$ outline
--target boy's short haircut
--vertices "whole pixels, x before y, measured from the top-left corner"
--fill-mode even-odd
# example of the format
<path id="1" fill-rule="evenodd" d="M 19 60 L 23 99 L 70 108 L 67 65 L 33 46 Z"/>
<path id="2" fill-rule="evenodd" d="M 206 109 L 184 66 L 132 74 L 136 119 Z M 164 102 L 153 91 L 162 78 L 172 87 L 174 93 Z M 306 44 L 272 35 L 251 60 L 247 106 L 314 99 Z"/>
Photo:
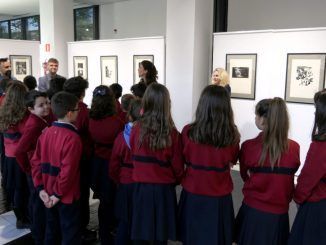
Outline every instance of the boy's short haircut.
<path id="1" fill-rule="evenodd" d="M 35 91 L 37 90 L 32 90 L 28 92 L 25 96 L 25 103 L 26 107 L 29 107 L 34 108 L 36 99 L 39 97 L 43 97 L 47 98 L 48 97 L 46 93 L 45 92 Z"/>
<path id="2" fill-rule="evenodd" d="M 63 91 L 62 92 L 56 93 L 51 99 L 51 107 L 54 114 L 58 119 L 62 119 L 66 116 L 69 111 L 73 111 L 78 103 L 79 99 L 74 95 L 70 93 Z"/>
<path id="3" fill-rule="evenodd" d="M 50 58 L 48 61 L 48 63 L 53 63 L 58 64 L 59 63 L 57 59 L 55 58 Z"/>
<path id="4" fill-rule="evenodd" d="M 139 84 L 135 84 L 130 88 L 132 89 L 130 89 L 133 94 L 134 95 L 140 98 L 142 98 L 146 90 L 147 86 L 146 87 L 145 83 L 137 83 Z"/>
<path id="5" fill-rule="evenodd" d="M 114 83 L 109 86 L 113 92 L 115 96 L 116 99 L 119 99 L 120 98 L 122 94 L 122 90 L 123 90 L 121 85 L 117 83 Z"/>
<path id="6" fill-rule="evenodd" d="M 128 113 L 128 116 L 131 117 L 132 121 L 132 122 L 136 121 L 140 118 L 141 114 L 140 116 L 141 106 L 141 99 L 135 99 L 131 101 L 130 106 Z"/>
<path id="7" fill-rule="evenodd" d="M 129 110 L 130 104 L 133 99 L 135 99 L 135 96 L 131 94 L 124 94 L 121 98 L 121 109 L 126 112 Z"/>
<path id="8" fill-rule="evenodd" d="M 80 99 L 85 92 L 89 85 L 88 81 L 81 77 L 82 76 L 76 76 L 78 77 L 73 77 L 64 82 L 63 89 L 65 91 L 73 94 Z"/>
<path id="9" fill-rule="evenodd" d="M 23 80 L 23 83 L 26 85 L 29 90 L 32 90 L 36 88 L 37 84 L 37 82 L 34 76 L 30 75 L 26 76 Z"/>

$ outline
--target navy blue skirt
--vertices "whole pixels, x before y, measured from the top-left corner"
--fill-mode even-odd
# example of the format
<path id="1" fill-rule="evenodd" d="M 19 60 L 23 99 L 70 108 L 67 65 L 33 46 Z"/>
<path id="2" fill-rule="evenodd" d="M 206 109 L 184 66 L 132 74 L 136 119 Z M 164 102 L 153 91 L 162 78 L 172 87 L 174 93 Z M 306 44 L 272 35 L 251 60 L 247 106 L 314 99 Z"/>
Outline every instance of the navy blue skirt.
<path id="1" fill-rule="evenodd" d="M 175 187 L 171 184 L 155 184 L 135 183 L 134 185 L 133 202 L 132 221 L 131 240 L 158 241 L 176 240 L 176 210 L 177 204 Z"/>
<path id="2" fill-rule="evenodd" d="M 208 245 L 212 244 L 217 245 L 232 245 L 234 222 L 234 212 L 232 198 L 231 194 L 219 197 L 213 197 L 194 194 L 190 193 L 183 189 L 180 199 L 178 214 L 178 236 L 184 245 L 192 244 L 190 245 Z"/>
<path id="3" fill-rule="evenodd" d="M 275 214 L 262 211 L 252 208 L 247 205 L 243 203 L 240 209 L 236 218 L 236 232 L 235 239 L 238 245 L 253 245 L 257 244 L 272 245 L 286 245 L 288 240 L 289 232 L 289 218 L 288 213 L 282 214 Z"/>
<path id="4" fill-rule="evenodd" d="M 116 190 L 116 186 L 109 176 L 109 162 L 105 159 L 95 156 L 92 158 L 91 165 L 91 171 L 90 186 L 94 193 L 93 199 L 94 198 L 96 198 L 104 200 L 107 202 L 112 202 L 115 198 Z"/>
<path id="5" fill-rule="evenodd" d="M 132 183 L 130 184 L 121 184 L 118 186 L 115 203 L 115 215 L 118 220 L 122 220 L 126 223 L 131 224 L 132 212 L 132 202 L 133 196 L 134 184 Z"/>
<path id="6" fill-rule="evenodd" d="M 288 243 L 290 245 L 315 245 L 326 244 L 326 199 L 318 202 L 308 202 L 301 205 L 296 215 L 294 223 L 292 227 L 291 232 Z"/>

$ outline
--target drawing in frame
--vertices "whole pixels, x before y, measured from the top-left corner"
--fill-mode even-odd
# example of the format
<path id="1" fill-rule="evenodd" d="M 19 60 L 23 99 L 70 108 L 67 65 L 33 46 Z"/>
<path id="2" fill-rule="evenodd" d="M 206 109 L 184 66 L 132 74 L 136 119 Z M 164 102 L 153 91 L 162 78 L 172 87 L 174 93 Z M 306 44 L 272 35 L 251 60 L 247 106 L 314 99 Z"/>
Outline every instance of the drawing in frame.
<path id="1" fill-rule="evenodd" d="M 9 57 L 12 69 L 12 77 L 13 77 L 20 81 L 23 81 L 24 78 L 29 75 L 32 75 L 32 57 L 29 55 L 10 55 Z"/>
<path id="2" fill-rule="evenodd" d="M 118 56 L 102 56 L 100 57 L 101 75 L 101 84 L 109 86 L 114 83 L 118 83 Z"/>
<path id="3" fill-rule="evenodd" d="M 74 76 L 79 76 L 83 77 L 86 81 L 88 78 L 88 65 L 87 56 L 75 56 L 73 57 L 74 69 Z"/>
<path id="4" fill-rule="evenodd" d="M 139 63 L 143 61 L 143 60 L 147 60 L 153 63 L 154 65 L 154 55 L 134 55 L 133 58 L 133 74 L 134 81 L 133 83 L 135 84 L 139 82 L 139 77 L 138 73 Z"/>
<path id="5" fill-rule="evenodd" d="M 254 100 L 255 98 L 256 74 L 257 54 L 226 54 L 226 69 L 229 75 L 230 81 L 231 93 L 231 97 L 233 98 L 250 99 Z"/>
<path id="6" fill-rule="evenodd" d="M 287 56 L 286 84 L 285 89 L 285 99 L 287 102 L 304 103 L 314 103 L 314 94 L 319 91 L 323 89 L 324 84 L 325 70 L 325 63 L 326 53 L 288 53 Z"/>

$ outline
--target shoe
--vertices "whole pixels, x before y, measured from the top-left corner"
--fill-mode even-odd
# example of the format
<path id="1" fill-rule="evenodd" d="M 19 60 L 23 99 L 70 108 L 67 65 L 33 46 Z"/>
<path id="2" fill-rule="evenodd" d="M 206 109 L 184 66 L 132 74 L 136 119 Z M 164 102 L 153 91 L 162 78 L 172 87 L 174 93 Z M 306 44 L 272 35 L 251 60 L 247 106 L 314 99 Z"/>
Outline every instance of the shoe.
<path id="1" fill-rule="evenodd" d="M 92 242 L 97 240 L 97 232 L 94 230 L 85 229 L 82 233 L 82 239 L 83 243 L 87 243 Z"/>
<path id="2" fill-rule="evenodd" d="M 17 220 L 16 223 L 16 228 L 19 229 L 30 229 L 30 225 L 31 227 L 30 223 L 22 220 Z"/>

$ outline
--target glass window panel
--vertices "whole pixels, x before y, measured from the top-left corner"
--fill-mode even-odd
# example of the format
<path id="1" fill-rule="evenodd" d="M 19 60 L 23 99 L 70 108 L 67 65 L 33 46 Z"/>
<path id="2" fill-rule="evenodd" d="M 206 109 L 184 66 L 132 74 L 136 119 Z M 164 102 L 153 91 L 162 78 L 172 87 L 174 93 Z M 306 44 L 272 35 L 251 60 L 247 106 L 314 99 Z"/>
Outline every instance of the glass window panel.
<path id="1" fill-rule="evenodd" d="M 4 38 L 9 39 L 9 21 L 4 21 L 0 22 L 0 38 Z"/>
<path id="2" fill-rule="evenodd" d="M 11 35 L 11 39 L 23 39 L 22 26 L 22 20 L 20 19 L 16 19 L 18 20 L 11 20 L 10 23 Z"/>
<path id="3" fill-rule="evenodd" d="M 75 18 L 76 24 L 75 22 L 76 34 L 76 39 L 77 41 L 84 40 L 94 40 L 94 8 L 89 8 L 75 9 Z"/>
<path id="4" fill-rule="evenodd" d="M 26 20 L 26 39 L 29 40 L 40 40 L 39 23 L 39 16 L 31 16 L 33 17 L 28 17 Z"/>

